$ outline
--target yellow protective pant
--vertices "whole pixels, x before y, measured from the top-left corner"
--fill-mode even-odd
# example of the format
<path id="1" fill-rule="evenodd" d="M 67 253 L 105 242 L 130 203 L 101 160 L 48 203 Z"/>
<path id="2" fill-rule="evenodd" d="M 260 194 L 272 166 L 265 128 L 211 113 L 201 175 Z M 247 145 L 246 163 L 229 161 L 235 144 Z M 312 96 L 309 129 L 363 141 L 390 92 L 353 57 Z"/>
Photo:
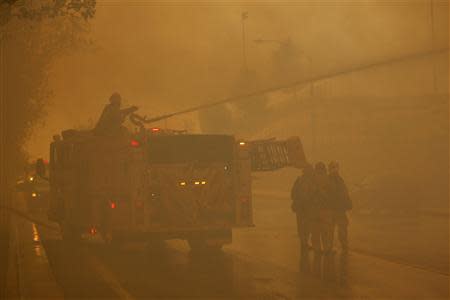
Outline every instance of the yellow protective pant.
<path id="1" fill-rule="evenodd" d="M 331 210 L 326 209 L 322 209 L 319 213 L 320 219 L 320 234 L 322 245 L 322 247 L 323 251 L 328 252 L 332 250 L 333 249 L 334 229 L 334 212 Z"/>
<path id="2" fill-rule="evenodd" d="M 315 252 L 319 252 L 322 250 L 321 243 L 321 223 L 319 217 L 314 217 L 316 218 L 311 219 L 311 240 L 313 249 Z"/>
<path id="3" fill-rule="evenodd" d="M 301 215 L 297 214 L 297 227 L 298 233 L 302 246 L 307 245 L 310 236 L 311 237 L 311 241 L 314 251 L 323 251 L 327 252 L 332 250 L 333 246 L 334 232 L 334 212 L 330 210 L 323 209 L 316 213 L 306 216 Z"/>
<path id="4" fill-rule="evenodd" d="M 308 245 L 309 239 L 311 235 L 311 219 L 306 216 L 307 215 L 297 213 L 296 215 L 297 221 L 297 232 L 300 240 L 301 246 L 302 248 L 306 248 Z"/>
<path id="5" fill-rule="evenodd" d="M 342 212 L 336 212 L 335 215 L 335 222 L 337 229 L 338 240 L 339 240 L 341 247 L 344 251 L 348 249 L 348 223 L 349 223 L 347 215 L 345 211 Z"/>

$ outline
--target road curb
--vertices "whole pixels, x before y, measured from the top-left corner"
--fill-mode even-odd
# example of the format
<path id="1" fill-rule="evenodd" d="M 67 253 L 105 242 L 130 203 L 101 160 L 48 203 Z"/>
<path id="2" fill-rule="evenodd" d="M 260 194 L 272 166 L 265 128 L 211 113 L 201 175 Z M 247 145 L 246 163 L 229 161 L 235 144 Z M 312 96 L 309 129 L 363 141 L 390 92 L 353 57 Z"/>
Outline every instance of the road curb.
<path id="1" fill-rule="evenodd" d="M 27 298 L 58 299 L 64 299 L 63 293 L 60 287 L 57 283 L 52 272 L 47 256 L 34 223 L 21 219 L 15 217 L 13 223 L 13 229 L 14 241 L 13 246 L 15 251 L 19 294 L 21 299 Z"/>
<path id="2" fill-rule="evenodd" d="M 10 258 L 8 274 L 8 298 L 13 298 L 24 299 L 28 298 L 51 299 L 63 299 L 64 295 L 62 290 L 56 281 L 49 263 L 46 252 L 43 246 L 35 223 L 18 215 L 12 214 L 10 231 L 11 235 L 10 244 Z M 19 197 L 15 197 L 16 205 L 25 206 Z"/>

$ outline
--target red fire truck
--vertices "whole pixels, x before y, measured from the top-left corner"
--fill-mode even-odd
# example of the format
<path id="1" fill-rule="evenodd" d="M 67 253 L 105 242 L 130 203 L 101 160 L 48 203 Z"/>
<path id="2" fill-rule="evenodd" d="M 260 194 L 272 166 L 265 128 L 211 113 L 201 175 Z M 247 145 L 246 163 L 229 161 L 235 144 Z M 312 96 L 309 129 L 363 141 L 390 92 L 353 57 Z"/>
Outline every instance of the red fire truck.
<path id="1" fill-rule="evenodd" d="M 98 234 L 108 242 L 125 241 L 132 239 L 157 239 L 161 240 L 177 238 L 187 240 L 192 248 L 219 248 L 232 240 L 232 228 L 253 226 L 252 209 L 251 172 L 273 170 L 287 166 L 300 167 L 306 162 L 299 137 L 283 141 L 269 140 L 252 142 L 239 140 L 229 135 L 189 134 L 183 131 L 164 130 L 157 128 L 146 129 L 142 127 L 138 134 L 125 133 L 118 136 L 97 136 L 90 131 L 79 131 L 69 130 L 62 133 L 62 139 L 55 140 L 50 147 L 49 179 L 51 200 L 49 217 L 60 224 L 64 240 L 78 240 L 83 233 Z"/>

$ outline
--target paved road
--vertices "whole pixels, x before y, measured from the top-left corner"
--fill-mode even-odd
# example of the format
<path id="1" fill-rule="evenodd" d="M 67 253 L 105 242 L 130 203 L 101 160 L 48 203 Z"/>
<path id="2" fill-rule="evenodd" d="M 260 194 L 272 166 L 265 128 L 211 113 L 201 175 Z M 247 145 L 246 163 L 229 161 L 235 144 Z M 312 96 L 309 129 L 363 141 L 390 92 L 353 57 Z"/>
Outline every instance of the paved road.
<path id="1" fill-rule="evenodd" d="M 444 274 L 449 274 L 449 217 L 424 215 L 373 214 L 349 213 L 350 223 L 349 229 L 350 245 L 353 252 L 381 258 L 386 260 L 416 267 Z M 289 208 L 290 201 L 288 193 L 260 191 L 256 190 L 254 202 L 255 221 L 261 231 L 272 232 L 271 238 L 276 238 L 282 232 L 289 235 L 282 240 L 290 240 L 289 244 L 294 243 L 295 233 L 295 219 Z"/>
<path id="2" fill-rule="evenodd" d="M 116 297 L 129 299 L 144 298 L 197 298 L 212 299 L 219 298 L 268 299 L 323 298 L 400 298 L 447 299 L 449 294 L 449 279 L 445 272 L 421 263 L 426 260 L 427 253 L 419 260 L 403 260 L 394 255 L 387 256 L 382 247 L 377 247 L 377 240 L 358 238 L 353 242 L 363 247 L 345 256 L 338 254 L 328 257 L 315 257 L 310 253 L 303 255 L 299 253 L 294 223 L 287 204 L 270 196 L 255 193 L 255 228 L 235 230 L 233 245 L 225 247 L 224 252 L 207 255 L 197 255 L 190 252 L 186 243 L 181 241 L 169 241 L 165 245 L 152 247 L 138 243 L 112 249 L 93 241 L 70 247 L 62 243 L 58 232 L 38 225 L 39 238 L 43 243 L 54 274 L 66 297 L 76 298 L 85 297 L 95 298 L 104 297 Z M 37 213 L 35 217 L 42 218 L 42 214 Z M 420 252 L 415 256 L 420 257 Z"/>

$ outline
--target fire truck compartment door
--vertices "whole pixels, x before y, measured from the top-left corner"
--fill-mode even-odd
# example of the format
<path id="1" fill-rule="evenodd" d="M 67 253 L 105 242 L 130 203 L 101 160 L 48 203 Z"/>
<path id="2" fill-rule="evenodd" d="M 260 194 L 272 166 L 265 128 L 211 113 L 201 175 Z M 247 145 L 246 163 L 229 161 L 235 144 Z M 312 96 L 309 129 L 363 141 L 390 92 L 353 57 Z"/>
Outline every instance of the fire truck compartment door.
<path id="1" fill-rule="evenodd" d="M 152 205 L 152 221 L 164 227 L 184 227 L 182 228 L 216 226 L 218 227 L 231 225 L 233 218 L 233 202 L 232 177 L 228 166 L 223 163 L 216 163 L 204 165 L 192 163 L 187 163 L 183 164 L 167 164 L 159 166 L 152 166 L 149 186 L 154 189 L 148 193 L 157 196 Z"/>

